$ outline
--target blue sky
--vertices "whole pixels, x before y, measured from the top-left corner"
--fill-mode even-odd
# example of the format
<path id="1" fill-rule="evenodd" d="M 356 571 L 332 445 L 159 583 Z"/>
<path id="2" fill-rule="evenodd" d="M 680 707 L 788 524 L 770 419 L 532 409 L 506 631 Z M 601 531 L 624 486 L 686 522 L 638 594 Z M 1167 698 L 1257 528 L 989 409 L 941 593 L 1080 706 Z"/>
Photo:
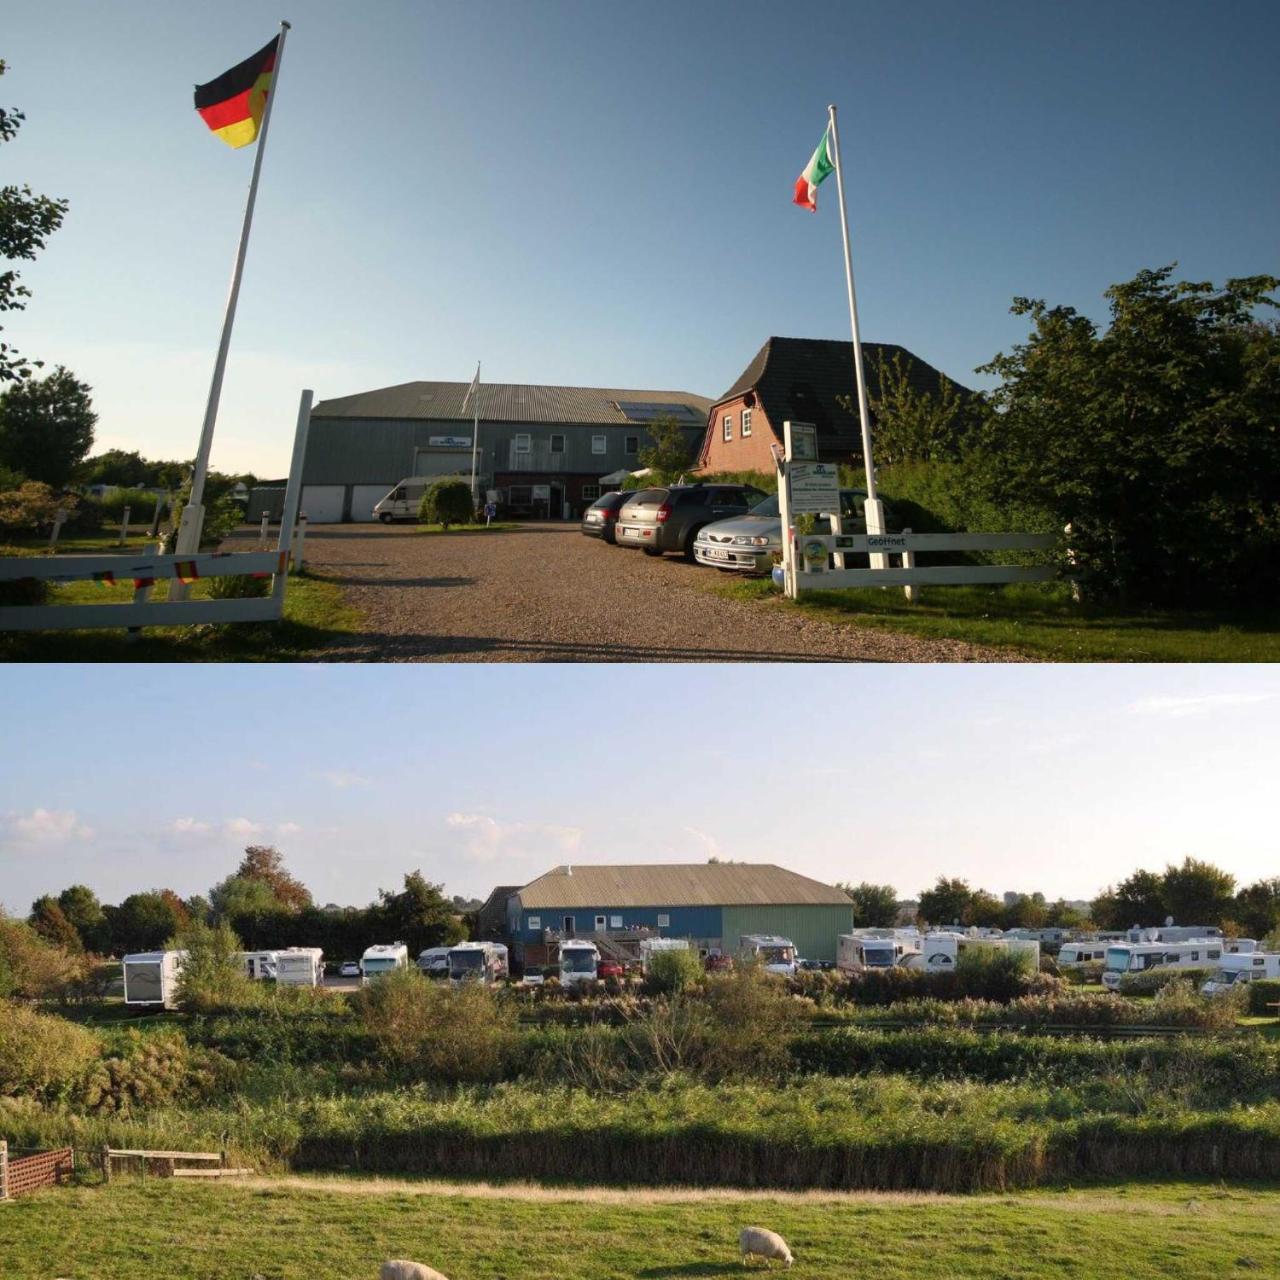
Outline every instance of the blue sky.
<path id="1" fill-rule="evenodd" d="M 916 3 L 531 0 L 336 3 L 173 5 L 77 0 L 11 0 L 5 7 L 3 100 L 26 109 L 28 124 L 3 153 L 7 177 L 71 200 L 71 215 L 39 261 L 22 269 L 35 295 L 27 312 L 6 316 L 7 335 L 31 355 L 67 364 L 96 388 L 100 444 L 177 457 L 194 453 L 253 150 L 230 150 L 207 133 L 191 107 L 191 91 L 266 43 L 282 15 L 292 21 L 213 462 L 221 468 L 282 473 L 301 386 L 323 398 L 415 378 L 468 379 L 480 358 L 491 380 L 724 391 L 768 335 L 847 337 L 834 181 L 822 188 L 816 217 L 790 205 L 791 187 L 821 135 L 828 100 L 840 106 L 864 338 L 903 343 L 960 380 L 1026 331 L 1006 310 L 1018 293 L 1070 304 L 1101 318 L 1107 285 L 1177 258 L 1186 277 L 1215 280 L 1277 269 L 1280 173 L 1273 87 L 1280 12 L 1273 3 Z"/>
<path id="2" fill-rule="evenodd" d="M 415 867 L 464 896 L 527 880 L 558 863 L 701 861 L 712 855 L 778 863 L 821 879 L 886 882 L 911 896 L 944 873 L 990 888 L 1087 897 L 1140 866 L 1158 869 L 1188 853 L 1213 860 L 1246 882 L 1280 873 L 1274 798 L 1280 767 L 1280 672 L 1262 666 L 1108 667 L 539 667 L 312 667 L 36 667 L 5 672 L 0 689 L 9 725 L 0 744 L 0 903 L 25 911 L 34 897 L 83 880 L 109 902 L 148 886 L 200 893 L 232 870 L 246 843 L 275 843 L 321 902 L 365 903 Z"/>

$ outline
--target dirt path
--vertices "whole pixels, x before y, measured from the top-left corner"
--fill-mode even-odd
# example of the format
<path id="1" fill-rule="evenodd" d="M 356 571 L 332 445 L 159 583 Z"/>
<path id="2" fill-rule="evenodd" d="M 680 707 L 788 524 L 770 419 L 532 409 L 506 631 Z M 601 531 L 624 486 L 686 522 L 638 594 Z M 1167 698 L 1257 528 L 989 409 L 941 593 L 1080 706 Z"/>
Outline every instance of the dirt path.
<path id="1" fill-rule="evenodd" d="M 367 630 L 317 655 L 328 660 L 423 661 L 627 661 L 912 662 L 1017 660 L 1017 655 L 951 640 L 934 640 L 842 626 L 708 593 L 702 586 L 713 571 L 670 557 L 658 559 L 582 537 L 576 525 L 544 524 L 491 534 L 421 535 L 406 526 L 319 526 L 307 536 L 308 566 L 335 579 L 368 621 Z"/>

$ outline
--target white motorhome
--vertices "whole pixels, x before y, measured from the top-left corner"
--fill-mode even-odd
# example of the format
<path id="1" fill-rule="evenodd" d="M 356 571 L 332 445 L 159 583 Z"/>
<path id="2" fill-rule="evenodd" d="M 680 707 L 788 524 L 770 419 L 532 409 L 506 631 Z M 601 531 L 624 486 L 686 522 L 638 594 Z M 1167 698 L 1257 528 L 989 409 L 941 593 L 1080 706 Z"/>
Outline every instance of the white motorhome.
<path id="1" fill-rule="evenodd" d="M 647 975 L 654 956 L 665 952 L 689 950 L 690 945 L 688 940 L 679 938 L 645 937 L 640 940 L 639 947 L 642 972 Z"/>
<path id="2" fill-rule="evenodd" d="M 1221 928 L 1205 925 L 1179 926 L 1167 925 L 1156 927 L 1134 927 L 1129 929 L 1125 936 L 1127 941 L 1134 943 L 1195 941 L 1205 939 L 1222 939 L 1223 934 Z"/>
<path id="3" fill-rule="evenodd" d="M 447 951 L 448 977 L 451 982 L 477 981 L 489 986 L 506 978 L 508 970 L 507 949 L 504 945 L 488 941 L 468 941 L 457 944 Z"/>
<path id="4" fill-rule="evenodd" d="M 1193 968 L 1218 967 L 1223 955 L 1222 939 L 1218 937 L 1182 942 L 1119 943 L 1108 946 L 1102 982 L 1110 990 L 1119 990 L 1124 976 L 1157 968 Z"/>
<path id="5" fill-rule="evenodd" d="M 252 980 L 276 979 L 277 973 L 277 951 L 252 951 L 237 953 L 237 958 L 242 965 L 246 976 Z"/>
<path id="6" fill-rule="evenodd" d="M 921 968 L 928 972 L 945 972 L 954 971 L 963 952 L 971 946 L 1004 950 L 1029 957 L 1032 970 L 1038 972 L 1040 957 L 1040 944 L 1036 940 L 988 937 L 975 930 L 970 933 L 940 932 L 926 934 L 921 941 L 920 952 L 905 955 L 901 963 L 907 968 Z"/>
<path id="7" fill-rule="evenodd" d="M 1249 952 L 1224 954 L 1219 967 L 1201 987 L 1202 994 L 1216 995 L 1257 979 L 1269 979 L 1280 978 L 1280 953 Z"/>
<path id="8" fill-rule="evenodd" d="M 423 950 L 418 957 L 417 964 L 419 969 L 426 975 L 430 977 L 444 977 L 449 975 L 449 958 L 451 947 L 435 947 Z"/>
<path id="9" fill-rule="evenodd" d="M 600 953 L 596 945 L 588 940 L 580 939 L 568 939 L 560 943 L 559 954 L 560 979 L 563 986 L 568 987 L 597 979 Z"/>
<path id="10" fill-rule="evenodd" d="M 739 955 L 750 962 L 758 963 L 768 972 L 794 977 L 797 967 L 796 947 L 791 940 L 780 936 L 752 934 L 742 936 L 739 941 Z"/>
<path id="11" fill-rule="evenodd" d="M 1064 943 L 1058 953 L 1057 962 L 1061 968 L 1073 968 L 1096 962 L 1106 962 L 1107 942 L 1101 941 L 1080 941 Z"/>
<path id="12" fill-rule="evenodd" d="M 296 986 L 315 987 L 323 984 L 323 951 L 319 948 L 292 947 L 276 953 L 276 980 L 278 986 Z"/>
<path id="13" fill-rule="evenodd" d="M 414 476 L 403 479 L 387 494 L 373 506 L 373 516 L 386 524 L 398 520 L 418 520 L 421 501 L 427 489 L 441 479 L 463 479 L 469 484 L 469 477 L 457 475 L 453 476 Z"/>
<path id="14" fill-rule="evenodd" d="M 362 982 L 367 983 L 370 979 L 398 969 L 408 968 L 408 949 L 402 942 L 393 944 L 376 944 L 369 947 L 364 952 L 360 962 Z"/>
<path id="15" fill-rule="evenodd" d="M 887 968 L 903 964 L 906 957 L 920 953 L 922 938 L 917 929 L 867 929 L 839 935 L 837 939 L 837 968 L 844 972 L 854 972 L 868 968 Z"/>
<path id="16" fill-rule="evenodd" d="M 177 985 L 180 972 L 187 955 L 185 951 L 170 950 L 125 955 L 122 961 L 125 1004 L 135 1006 L 146 1006 L 173 1009 L 177 1007 Z"/>

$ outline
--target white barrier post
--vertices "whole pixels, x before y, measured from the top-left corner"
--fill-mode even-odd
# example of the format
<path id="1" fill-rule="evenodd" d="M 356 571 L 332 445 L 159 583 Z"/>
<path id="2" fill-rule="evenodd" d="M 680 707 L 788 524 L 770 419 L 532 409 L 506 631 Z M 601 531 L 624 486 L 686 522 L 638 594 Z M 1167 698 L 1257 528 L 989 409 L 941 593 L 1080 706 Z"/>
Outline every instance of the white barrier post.
<path id="1" fill-rule="evenodd" d="M 302 469 L 305 457 L 313 392 L 305 388 L 301 394 L 293 449 L 282 514 L 278 548 L 279 554 L 278 571 L 275 575 L 272 596 L 277 601 L 282 617 L 287 581 L 292 534 L 299 513 Z"/>
<path id="2" fill-rule="evenodd" d="M 56 547 L 62 526 L 67 517 L 68 513 L 65 509 L 59 508 L 55 513 L 49 544 L 49 551 L 56 554 Z"/>
<path id="3" fill-rule="evenodd" d="M 124 506 L 122 519 L 117 546 L 124 546 L 126 542 L 129 522 L 132 507 Z"/>
<path id="4" fill-rule="evenodd" d="M 913 550 L 903 550 L 901 558 L 903 569 L 913 569 L 915 565 L 915 555 Z M 914 604 L 918 599 L 918 588 L 913 585 L 905 585 L 904 592 L 906 602 Z M 904 529 L 904 534 L 912 534 L 912 529 Z"/>
<path id="5" fill-rule="evenodd" d="M 304 549 L 308 518 L 305 512 L 299 514 L 296 532 L 296 543 L 293 558 L 295 572 L 302 573 L 304 568 Z"/>
<path id="6" fill-rule="evenodd" d="M 164 495 L 157 495 L 153 518 L 147 534 L 148 538 L 154 538 L 158 536 L 159 528 L 164 500 Z"/>
<path id="7" fill-rule="evenodd" d="M 259 539 L 264 548 L 267 544 L 269 529 L 270 515 L 268 511 L 264 511 L 261 519 Z"/>

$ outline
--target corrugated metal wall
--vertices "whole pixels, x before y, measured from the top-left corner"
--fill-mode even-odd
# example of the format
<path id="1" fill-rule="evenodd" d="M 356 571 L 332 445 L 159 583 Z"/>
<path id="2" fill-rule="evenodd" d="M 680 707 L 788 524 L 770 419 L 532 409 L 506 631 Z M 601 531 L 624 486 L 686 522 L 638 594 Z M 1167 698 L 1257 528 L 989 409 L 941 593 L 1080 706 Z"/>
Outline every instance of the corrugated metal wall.
<path id="1" fill-rule="evenodd" d="M 774 934 L 789 938 L 796 945 L 799 956 L 806 959 L 835 961 L 838 935 L 851 929 L 854 923 L 853 905 L 825 905 L 731 906 L 723 908 L 724 949 L 728 952 L 736 952 L 739 938 L 747 933 Z"/>

